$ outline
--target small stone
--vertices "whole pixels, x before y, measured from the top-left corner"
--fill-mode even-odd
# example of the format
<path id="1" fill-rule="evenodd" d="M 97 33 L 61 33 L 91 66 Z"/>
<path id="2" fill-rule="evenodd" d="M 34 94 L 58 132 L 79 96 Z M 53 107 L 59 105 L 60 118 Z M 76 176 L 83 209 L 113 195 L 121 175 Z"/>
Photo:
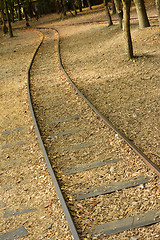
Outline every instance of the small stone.
<path id="1" fill-rule="evenodd" d="M 48 229 L 52 229 L 52 225 L 51 223 L 48 227 Z"/>
<path id="2" fill-rule="evenodd" d="M 98 205 L 98 207 L 101 207 L 103 204 L 103 202 L 100 202 Z"/>
<path id="3" fill-rule="evenodd" d="M 29 128 L 32 130 L 33 130 L 34 126 L 33 125 Z"/>
<path id="4" fill-rule="evenodd" d="M 0 202 L 0 207 L 5 207 L 6 205 L 1 199 Z"/>
<path id="5" fill-rule="evenodd" d="M 133 237 L 132 235 L 131 240 L 138 240 L 138 238 L 134 236 Z"/>
<path id="6" fill-rule="evenodd" d="M 133 200 L 132 205 L 137 205 L 138 204 L 135 200 L 134 202 Z"/>
<path id="7" fill-rule="evenodd" d="M 145 187 L 143 186 L 145 185 L 141 184 L 140 183 L 139 188 L 143 189 Z"/>
<path id="8" fill-rule="evenodd" d="M 110 172 L 113 172 L 114 171 L 114 167 L 111 167 L 110 170 Z"/>

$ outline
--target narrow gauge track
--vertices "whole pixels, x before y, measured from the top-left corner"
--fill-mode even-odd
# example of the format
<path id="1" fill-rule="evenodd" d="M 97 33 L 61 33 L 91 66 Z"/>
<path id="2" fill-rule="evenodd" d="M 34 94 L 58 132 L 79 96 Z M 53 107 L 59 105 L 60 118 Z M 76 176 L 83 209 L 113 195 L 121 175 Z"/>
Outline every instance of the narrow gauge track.
<path id="1" fill-rule="evenodd" d="M 58 58 L 58 37 L 56 31 L 49 29 L 43 29 L 44 41 L 41 46 L 37 50 L 30 66 L 28 76 L 30 83 L 30 88 L 28 84 L 29 97 L 31 92 L 33 107 L 32 114 L 36 115 L 35 123 L 39 128 L 38 136 L 43 138 L 40 141 L 43 152 L 47 161 L 48 167 L 54 182 L 72 232 L 74 239 L 106 239 L 106 234 L 108 239 L 130 239 L 135 235 L 143 239 L 156 239 L 158 227 L 158 223 L 160 220 L 160 212 L 158 198 L 159 188 L 157 175 L 150 169 L 146 165 L 137 154 L 133 152 L 129 146 L 94 112 L 90 108 L 72 87 L 59 67 Z M 149 161 L 149 166 L 154 168 L 155 172 L 160 174 L 158 169 Z M 145 225 L 153 225 L 146 228 Z"/>

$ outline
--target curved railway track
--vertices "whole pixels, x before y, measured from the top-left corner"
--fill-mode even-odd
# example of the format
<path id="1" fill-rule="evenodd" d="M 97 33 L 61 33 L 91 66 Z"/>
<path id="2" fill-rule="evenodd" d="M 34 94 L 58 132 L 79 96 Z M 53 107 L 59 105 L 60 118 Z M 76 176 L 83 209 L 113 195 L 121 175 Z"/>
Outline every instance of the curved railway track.
<path id="1" fill-rule="evenodd" d="M 35 53 L 29 68 L 28 75 L 28 92 L 33 119 L 42 150 L 66 216 L 74 239 L 107 239 L 126 239 L 156 239 L 156 232 L 160 218 L 159 200 L 158 198 L 160 169 L 153 163 L 106 119 L 99 113 L 90 102 L 86 99 L 72 82 L 63 69 L 60 58 L 59 46 L 60 42 L 59 36 L 56 30 L 52 29 L 41 29 L 43 36 L 42 40 Z M 152 225 L 146 228 L 145 225 Z"/>

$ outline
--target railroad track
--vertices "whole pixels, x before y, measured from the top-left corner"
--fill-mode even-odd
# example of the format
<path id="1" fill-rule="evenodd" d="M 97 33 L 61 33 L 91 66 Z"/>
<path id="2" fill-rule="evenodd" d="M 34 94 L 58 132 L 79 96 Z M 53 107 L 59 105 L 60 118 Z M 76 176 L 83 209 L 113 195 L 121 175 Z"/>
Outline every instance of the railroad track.
<path id="1" fill-rule="evenodd" d="M 64 74 L 62 65 L 59 66 L 59 49 L 58 44 L 59 36 L 56 30 L 50 29 L 41 29 L 43 36 L 42 41 L 36 51 L 31 63 L 28 74 L 28 91 L 33 119 L 37 130 L 37 134 L 51 175 L 68 221 L 74 239 L 107 239 L 126 239 L 157 239 L 160 219 L 160 212 L 158 195 L 159 193 L 159 181 L 158 177 L 160 174 L 158 167 L 154 164 L 106 119 L 92 106 L 72 83 L 66 74 Z"/>

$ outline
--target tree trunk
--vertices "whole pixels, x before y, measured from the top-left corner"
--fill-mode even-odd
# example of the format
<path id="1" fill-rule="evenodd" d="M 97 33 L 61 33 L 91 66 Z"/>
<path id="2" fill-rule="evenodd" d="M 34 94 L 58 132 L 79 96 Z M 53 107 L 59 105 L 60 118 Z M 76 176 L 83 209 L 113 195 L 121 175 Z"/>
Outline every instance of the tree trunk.
<path id="1" fill-rule="evenodd" d="M 116 9 L 115 5 L 114 0 L 112 0 L 112 15 L 115 14 L 116 14 Z"/>
<path id="2" fill-rule="evenodd" d="M 21 21 L 22 19 L 21 7 L 19 1 L 20 0 L 17 1 L 18 7 L 18 20 Z"/>
<path id="3" fill-rule="evenodd" d="M 55 4 L 58 15 L 59 13 L 60 15 L 61 9 L 59 1 L 57 1 L 55 0 Z"/>
<path id="4" fill-rule="evenodd" d="M 134 0 L 135 4 L 138 17 L 139 23 L 139 27 L 142 28 L 149 27 L 150 25 L 147 15 L 145 6 L 144 1 L 145 0 Z"/>
<path id="5" fill-rule="evenodd" d="M 122 7 L 121 0 L 114 0 L 115 5 L 117 14 L 118 14 L 119 22 L 121 29 L 122 27 L 123 13 Z"/>
<path id="6" fill-rule="evenodd" d="M 6 15 L 8 23 L 9 29 L 9 33 L 10 37 L 13 37 L 13 35 L 11 23 L 8 10 L 8 6 L 6 0 L 4 0 L 5 7 Z"/>
<path id="7" fill-rule="evenodd" d="M 28 14 L 30 17 L 31 18 L 33 18 L 34 17 L 33 10 L 32 2 L 30 1 L 29 1 L 27 10 Z"/>
<path id="8" fill-rule="evenodd" d="M 158 15 L 159 25 L 160 27 L 160 0 L 156 0 L 157 9 Z"/>
<path id="9" fill-rule="evenodd" d="M 61 9 L 63 16 L 66 16 L 66 13 L 64 0 L 61 0 Z"/>
<path id="10" fill-rule="evenodd" d="M 5 35 L 8 31 L 8 26 L 7 28 L 4 16 L 3 8 L 1 6 L 1 17 L 3 24 L 3 32 Z"/>
<path id="11" fill-rule="evenodd" d="M 122 0 L 123 4 L 123 15 L 124 13 L 123 26 L 124 36 L 125 44 L 125 48 L 126 54 L 129 59 L 133 58 L 133 49 L 131 36 L 130 29 L 130 12 L 131 0 Z"/>
<path id="12" fill-rule="evenodd" d="M 80 12 L 82 12 L 82 4 L 81 0 L 77 0 L 77 2 Z"/>
<path id="13" fill-rule="evenodd" d="M 76 15 L 77 15 L 76 6 L 75 8 L 74 0 L 71 0 L 71 5 L 74 10 L 75 14 Z"/>
<path id="14" fill-rule="evenodd" d="M 37 5 L 35 5 L 35 10 L 34 8 L 36 20 L 38 21 L 39 17 L 39 14 Z"/>
<path id="15" fill-rule="evenodd" d="M 15 10 L 15 18 L 18 19 L 18 12 L 16 7 Z"/>
<path id="16" fill-rule="evenodd" d="M 29 27 L 30 26 L 28 20 L 29 22 L 28 17 L 28 15 L 25 7 L 23 7 L 23 10 L 26 22 L 26 26 Z"/>
<path id="17" fill-rule="evenodd" d="M 14 19 L 14 2 L 12 3 L 11 1 L 10 6 L 11 14 L 12 22 L 14 23 L 15 22 Z"/>
<path id="18" fill-rule="evenodd" d="M 110 13 L 108 5 L 108 0 L 104 0 L 105 5 L 106 9 L 106 14 L 108 22 L 108 26 L 114 25 L 113 24 Z"/>
<path id="19" fill-rule="evenodd" d="M 55 0 L 53 2 L 53 6 L 55 6 L 55 11 L 59 14 L 60 13 L 60 9 L 59 2 L 58 2 Z"/>
<path id="20" fill-rule="evenodd" d="M 91 10 L 92 10 L 91 1 L 92 0 L 87 0 L 88 5 L 90 9 Z"/>

